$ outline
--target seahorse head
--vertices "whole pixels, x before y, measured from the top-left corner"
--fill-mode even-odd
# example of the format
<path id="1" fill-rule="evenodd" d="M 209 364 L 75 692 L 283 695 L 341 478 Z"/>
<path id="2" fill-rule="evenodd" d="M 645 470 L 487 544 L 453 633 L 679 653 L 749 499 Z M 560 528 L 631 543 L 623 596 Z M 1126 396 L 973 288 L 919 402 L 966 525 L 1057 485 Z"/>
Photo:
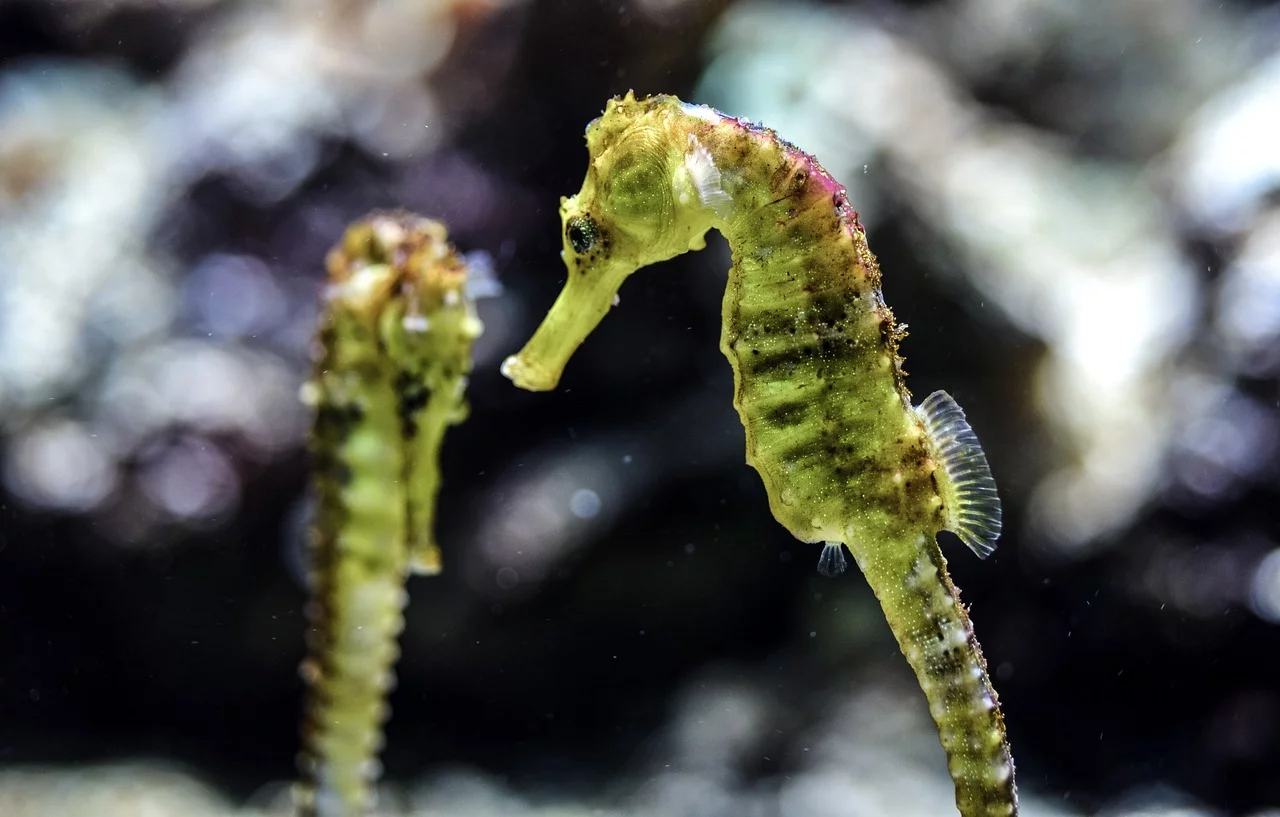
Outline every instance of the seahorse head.
<path id="1" fill-rule="evenodd" d="M 673 97 L 652 97 L 640 101 L 631 94 L 610 101 L 604 114 L 589 125 L 586 133 L 590 161 L 581 191 L 561 201 L 563 260 L 568 271 L 564 289 L 536 333 L 521 352 L 504 363 L 503 372 L 522 388 L 541 391 L 554 388 L 568 359 L 609 310 L 626 278 L 638 269 L 702 246 L 715 214 L 704 203 L 698 187 L 699 174 L 690 172 L 690 141 L 697 142 L 690 126 L 707 123 L 684 114 L 684 105 Z"/>

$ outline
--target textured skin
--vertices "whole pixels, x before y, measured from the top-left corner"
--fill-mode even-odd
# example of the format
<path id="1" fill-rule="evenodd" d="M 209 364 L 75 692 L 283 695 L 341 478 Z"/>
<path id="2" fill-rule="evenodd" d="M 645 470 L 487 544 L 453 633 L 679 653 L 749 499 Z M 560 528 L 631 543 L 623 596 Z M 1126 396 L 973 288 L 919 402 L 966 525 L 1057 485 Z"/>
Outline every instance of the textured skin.
<path id="1" fill-rule="evenodd" d="M 438 453 L 445 428 L 466 418 L 464 391 L 471 364 L 471 345 L 482 329 L 464 289 L 467 269 L 446 242 L 444 229 L 437 223 L 402 213 L 373 215 L 352 225 L 327 260 L 330 279 L 318 341 L 315 373 L 303 394 L 316 410 L 310 447 L 318 509 L 314 533 L 313 597 L 308 607 L 307 658 L 301 670 L 309 690 L 300 766 L 304 779 L 296 797 L 300 813 L 309 817 L 357 817 L 370 809 L 390 691 L 409 573 L 439 573 L 440 559 L 432 534 L 439 482 Z"/>
<path id="2" fill-rule="evenodd" d="M 897 345 L 904 334 L 881 297 L 879 268 L 844 191 L 815 160 L 765 128 L 666 96 L 639 99 L 615 98 L 586 131 L 591 163 L 580 193 L 561 202 L 567 284 L 531 341 L 502 368 L 518 386 L 535 390 L 553 389 L 569 357 L 607 312 L 622 281 L 639 268 L 703 246 L 706 230 L 716 228 L 728 239 L 733 259 L 724 301 L 721 347 L 735 370 L 735 405 L 746 430 L 747 461 L 762 475 L 774 517 L 799 539 L 847 544 L 877 596 L 892 630 L 926 694 L 946 752 L 961 815 L 972 817 L 1017 814 L 1017 796 L 1003 722 L 982 654 L 934 536 L 961 513 L 944 473 L 931 456 L 922 416 L 911 405 Z"/>

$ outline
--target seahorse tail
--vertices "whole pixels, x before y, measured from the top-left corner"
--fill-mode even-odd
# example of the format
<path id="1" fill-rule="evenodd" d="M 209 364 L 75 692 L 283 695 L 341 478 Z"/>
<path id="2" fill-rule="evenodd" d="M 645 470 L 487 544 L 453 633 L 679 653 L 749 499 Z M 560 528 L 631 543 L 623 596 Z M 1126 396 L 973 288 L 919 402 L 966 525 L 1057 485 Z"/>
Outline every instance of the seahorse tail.
<path id="1" fill-rule="evenodd" d="M 924 691 L 944 749 L 955 788 L 957 808 L 963 817 L 1016 817 L 1018 810 L 1014 766 L 996 693 L 990 683 L 986 663 L 967 614 L 946 571 L 945 560 L 934 542 L 930 542 L 910 565 L 903 583 L 900 570 L 897 581 L 880 586 L 875 577 L 889 574 L 883 565 L 865 564 L 864 556 L 855 552 L 878 597 L 897 640 Z"/>
<path id="2" fill-rule="evenodd" d="M 392 668 L 398 656 L 397 638 L 403 627 L 403 608 L 406 601 L 403 576 L 358 576 L 364 566 L 351 556 L 348 564 L 337 567 L 344 576 L 310 605 L 309 657 L 300 670 L 310 690 L 303 730 L 303 750 L 298 763 L 304 779 L 295 796 L 302 817 L 361 817 L 374 805 L 373 789 L 380 772 L 377 757 L 382 745 L 382 727 L 388 716 L 387 693 L 395 683 Z"/>

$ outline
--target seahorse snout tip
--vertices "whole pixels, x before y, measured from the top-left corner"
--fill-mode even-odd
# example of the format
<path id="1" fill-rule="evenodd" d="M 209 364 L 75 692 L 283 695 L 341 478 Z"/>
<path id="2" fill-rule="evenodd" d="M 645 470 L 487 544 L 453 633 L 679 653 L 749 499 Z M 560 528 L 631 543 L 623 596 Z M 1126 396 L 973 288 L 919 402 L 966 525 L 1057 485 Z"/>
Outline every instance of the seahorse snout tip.
<path id="1" fill-rule="evenodd" d="M 513 355 L 505 359 L 500 368 L 501 373 L 510 380 L 518 387 L 530 391 L 549 391 L 555 388 L 558 382 L 558 377 L 541 367 L 529 364 L 518 355 Z"/>

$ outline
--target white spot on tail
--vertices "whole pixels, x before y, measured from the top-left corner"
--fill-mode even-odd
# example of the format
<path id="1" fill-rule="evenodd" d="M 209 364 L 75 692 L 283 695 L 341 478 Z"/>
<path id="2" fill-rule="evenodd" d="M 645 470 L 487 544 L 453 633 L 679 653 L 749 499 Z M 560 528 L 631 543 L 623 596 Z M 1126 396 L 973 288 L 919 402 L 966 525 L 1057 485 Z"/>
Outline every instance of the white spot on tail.
<path id="1" fill-rule="evenodd" d="M 924 559 L 918 559 L 913 565 L 912 569 L 907 578 L 907 582 L 908 586 L 914 588 L 924 584 L 931 585 L 936 580 L 937 570 L 931 561 Z"/>
<path id="2" fill-rule="evenodd" d="M 1006 763 L 1002 763 L 992 771 L 992 776 L 996 783 L 1003 783 L 1007 781 L 1011 775 L 1012 771 L 1010 765 Z"/>
<path id="3" fill-rule="evenodd" d="M 940 696 L 930 696 L 934 698 L 930 703 L 930 711 L 935 723 L 943 722 L 948 713 L 948 709 L 946 703 L 942 700 Z"/>

